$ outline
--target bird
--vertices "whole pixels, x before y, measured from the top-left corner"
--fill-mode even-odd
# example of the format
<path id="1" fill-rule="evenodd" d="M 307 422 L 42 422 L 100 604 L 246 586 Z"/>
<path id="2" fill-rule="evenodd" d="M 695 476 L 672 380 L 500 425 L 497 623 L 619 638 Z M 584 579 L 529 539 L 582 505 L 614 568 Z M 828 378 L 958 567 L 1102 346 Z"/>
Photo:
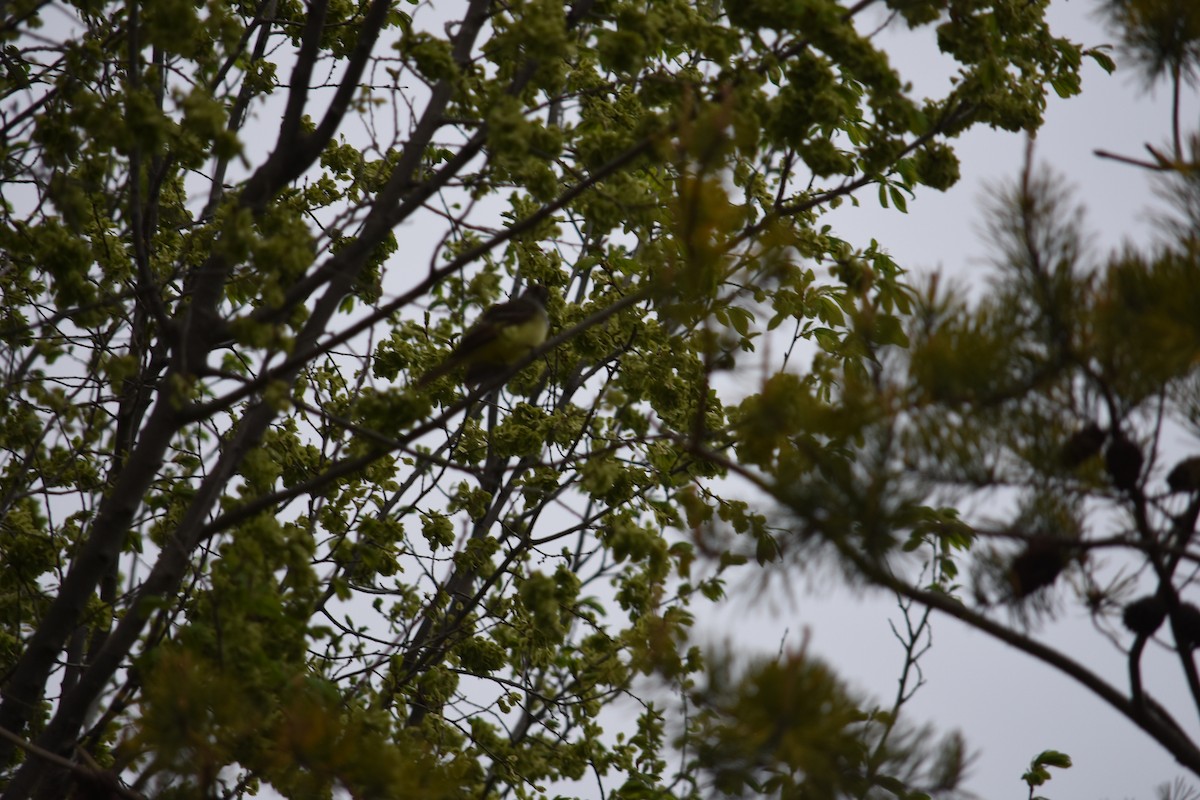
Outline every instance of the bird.
<path id="1" fill-rule="evenodd" d="M 530 286 L 516 299 L 490 306 L 464 335 L 456 348 L 442 363 L 422 375 L 416 383 L 416 387 L 423 387 L 460 367 L 465 367 L 464 385 L 473 388 L 505 376 L 512 367 L 545 341 L 549 331 L 547 305 L 549 294 L 547 287 L 535 284 Z"/>

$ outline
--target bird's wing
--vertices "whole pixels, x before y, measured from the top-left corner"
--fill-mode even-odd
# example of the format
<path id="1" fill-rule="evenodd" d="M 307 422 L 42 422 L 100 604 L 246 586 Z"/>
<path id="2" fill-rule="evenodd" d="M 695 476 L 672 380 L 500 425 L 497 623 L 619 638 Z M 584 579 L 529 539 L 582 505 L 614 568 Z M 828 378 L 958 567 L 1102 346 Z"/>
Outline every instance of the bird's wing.
<path id="1" fill-rule="evenodd" d="M 466 356 L 483 346 L 493 342 L 502 329 L 511 325 L 524 323 L 532 316 L 544 312 L 537 301 L 523 295 L 517 299 L 489 307 L 465 334 L 454 352 L 460 358 Z"/>

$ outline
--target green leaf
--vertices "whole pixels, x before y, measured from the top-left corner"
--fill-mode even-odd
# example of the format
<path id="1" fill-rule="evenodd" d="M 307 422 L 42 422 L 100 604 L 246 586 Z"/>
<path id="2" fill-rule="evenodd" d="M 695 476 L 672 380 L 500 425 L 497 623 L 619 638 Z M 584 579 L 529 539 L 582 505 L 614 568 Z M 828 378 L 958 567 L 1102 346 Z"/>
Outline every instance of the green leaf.
<path id="1" fill-rule="evenodd" d="M 1111 49 L 1111 45 L 1101 45 L 1096 47 L 1086 49 L 1082 51 L 1082 55 L 1092 58 L 1106 73 L 1111 74 L 1116 70 L 1116 62 L 1109 56 L 1107 51 Z"/>
<path id="2" fill-rule="evenodd" d="M 1031 788 L 1042 785 L 1049 781 L 1052 777 L 1047 767 L 1068 768 L 1072 766 L 1071 758 L 1063 753 L 1051 750 L 1046 750 L 1037 755 L 1032 761 L 1029 770 L 1022 775 L 1022 780 Z"/>
<path id="3" fill-rule="evenodd" d="M 908 347 L 910 343 L 901 319 L 893 315 L 887 314 L 880 314 L 875 317 L 875 340 L 881 344 L 892 345 L 902 347 Z"/>
<path id="4" fill-rule="evenodd" d="M 1039 754 L 1034 760 L 1034 764 L 1040 764 L 1064 769 L 1072 767 L 1072 761 L 1069 755 L 1058 751 L 1050 750 L 1046 750 Z"/>

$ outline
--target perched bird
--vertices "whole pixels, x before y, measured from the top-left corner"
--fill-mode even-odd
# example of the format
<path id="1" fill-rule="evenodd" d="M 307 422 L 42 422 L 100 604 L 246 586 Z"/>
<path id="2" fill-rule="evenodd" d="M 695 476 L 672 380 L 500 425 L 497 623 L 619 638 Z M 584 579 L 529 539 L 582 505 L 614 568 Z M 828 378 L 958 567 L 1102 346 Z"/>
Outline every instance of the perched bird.
<path id="1" fill-rule="evenodd" d="M 549 319 L 547 311 L 548 289 L 540 285 L 530 285 L 518 299 L 494 305 L 486 309 L 472 327 L 466 332 L 456 348 L 441 364 L 426 373 L 417 381 L 416 386 L 422 387 L 460 367 L 465 367 L 464 383 L 469 387 L 481 385 L 506 375 L 512 367 L 545 341 L 549 330 Z"/>

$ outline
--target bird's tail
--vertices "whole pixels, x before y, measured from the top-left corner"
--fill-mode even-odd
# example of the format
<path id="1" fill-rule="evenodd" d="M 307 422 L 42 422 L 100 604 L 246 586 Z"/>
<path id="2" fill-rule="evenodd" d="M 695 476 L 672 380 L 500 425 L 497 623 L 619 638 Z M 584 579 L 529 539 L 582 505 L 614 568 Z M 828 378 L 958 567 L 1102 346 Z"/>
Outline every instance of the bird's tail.
<path id="1" fill-rule="evenodd" d="M 500 378 L 510 375 L 513 371 L 513 364 L 505 363 L 494 364 L 484 363 L 476 363 L 468 366 L 464 378 L 464 384 L 469 387 L 477 387 L 487 383 L 497 382 Z"/>

